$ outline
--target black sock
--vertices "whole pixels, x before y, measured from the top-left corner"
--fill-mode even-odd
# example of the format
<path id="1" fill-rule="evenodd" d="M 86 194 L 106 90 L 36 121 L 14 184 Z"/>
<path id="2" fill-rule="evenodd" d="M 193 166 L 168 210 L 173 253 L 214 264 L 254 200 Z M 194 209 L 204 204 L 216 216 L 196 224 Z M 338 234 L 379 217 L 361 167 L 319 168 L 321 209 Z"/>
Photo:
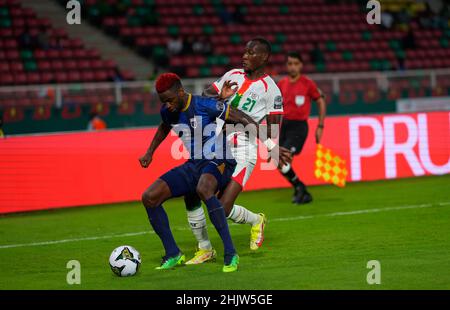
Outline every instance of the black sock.
<path id="1" fill-rule="evenodd" d="M 173 257 L 179 254 L 180 251 L 175 241 L 173 236 L 169 225 L 169 221 L 166 213 L 161 204 L 159 207 L 153 208 L 146 207 L 147 214 L 151 224 L 155 232 L 160 238 L 162 242 L 165 249 L 165 257 Z"/>
<path id="2" fill-rule="evenodd" d="M 282 173 L 285 178 L 292 184 L 294 188 L 298 188 L 302 191 L 305 191 L 306 187 L 305 186 L 298 177 L 292 168 L 292 166 L 286 173 Z"/>
<path id="3" fill-rule="evenodd" d="M 231 237 L 229 230 L 227 221 L 224 210 L 220 202 L 216 196 L 212 196 L 212 197 L 205 201 L 208 211 L 210 220 L 211 220 L 223 242 L 224 246 L 225 260 L 225 266 L 231 263 L 231 259 L 236 252 Z"/>

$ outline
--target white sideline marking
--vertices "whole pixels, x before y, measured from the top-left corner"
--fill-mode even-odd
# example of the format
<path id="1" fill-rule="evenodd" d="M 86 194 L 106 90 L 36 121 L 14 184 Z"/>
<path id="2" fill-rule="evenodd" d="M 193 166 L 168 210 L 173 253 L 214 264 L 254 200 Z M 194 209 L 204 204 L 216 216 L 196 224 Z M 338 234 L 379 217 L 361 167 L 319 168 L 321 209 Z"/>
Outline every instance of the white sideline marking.
<path id="1" fill-rule="evenodd" d="M 325 214 L 321 214 L 306 216 L 302 216 L 282 218 L 277 218 L 269 220 L 269 222 L 290 221 L 301 220 L 322 217 L 330 217 L 339 216 L 360 214 L 375 213 L 388 211 L 405 210 L 410 209 L 429 208 L 435 206 L 446 206 L 450 205 L 450 202 L 441 202 L 433 204 L 426 204 L 394 207 L 369 209 L 352 211 L 344 212 L 337 212 Z M 118 238 L 142 235 L 149 234 L 153 234 L 154 232 L 149 230 L 140 232 L 128 233 L 113 235 L 109 235 L 89 237 L 68 239 L 57 240 L 32 243 L 14 244 L 6 245 L 0 245 L 0 249 L 41 246 L 74 242 L 96 240 L 105 239 Z M 174 230 L 189 230 L 189 228 L 175 227 Z M 240 225 L 234 223 L 231 225 Z"/>
<path id="2" fill-rule="evenodd" d="M 387 211 L 402 210 L 406 209 L 427 208 L 435 206 L 433 205 L 438 205 L 443 206 L 450 203 L 439 203 L 435 204 L 426 204 L 406 206 L 393 207 L 383 208 L 379 208 L 360 210 L 344 212 L 338 212 L 326 214 L 320 214 L 309 216 L 303 216 L 283 218 L 278 218 L 270 220 L 268 222 L 283 221 L 290 221 L 295 220 L 308 219 L 318 217 L 330 217 L 346 215 L 362 214 L 369 213 L 375 213 Z"/>
<path id="3" fill-rule="evenodd" d="M 90 237 L 78 238 L 49 241 L 40 242 L 32 243 L 18 244 L 6 245 L 2 245 L 1 244 L 0 249 L 10 248 L 25 247 L 29 247 L 58 244 L 82 241 L 96 240 L 113 238 L 120 237 L 124 237 L 141 235 L 146 234 L 155 233 L 152 231 L 144 231 L 146 232 L 127 233 L 115 235 L 109 235 Z"/>

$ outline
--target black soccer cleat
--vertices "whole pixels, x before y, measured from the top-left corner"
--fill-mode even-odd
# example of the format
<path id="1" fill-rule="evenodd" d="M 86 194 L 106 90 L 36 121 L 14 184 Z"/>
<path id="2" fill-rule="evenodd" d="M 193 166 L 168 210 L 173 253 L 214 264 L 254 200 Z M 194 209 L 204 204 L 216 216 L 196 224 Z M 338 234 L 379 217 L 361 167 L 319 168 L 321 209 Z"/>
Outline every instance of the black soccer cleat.
<path id="1" fill-rule="evenodd" d="M 301 197 L 306 190 L 306 187 L 303 185 L 299 185 L 295 187 L 294 188 L 294 193 L 292 197 L 292 203 L 297 203 L 297 202 Z"/>
<path id="2" fill-rule="evenodd" d="M 297 200 L 301 191 L 301 189 L 299 187 L 295 187 L 294 190 L 294 194 L 293 194 L 291 202 L 294 203 L 296 203 Z"/>
<path id="3" fill-rule="evenodd" d="M 309 192 L 305 191 L 303 193 L 299 193 L 295 198 L 295 199 L 294 203 L 299 204 L 306 204 L 312 202 L 312 196 Z"/>

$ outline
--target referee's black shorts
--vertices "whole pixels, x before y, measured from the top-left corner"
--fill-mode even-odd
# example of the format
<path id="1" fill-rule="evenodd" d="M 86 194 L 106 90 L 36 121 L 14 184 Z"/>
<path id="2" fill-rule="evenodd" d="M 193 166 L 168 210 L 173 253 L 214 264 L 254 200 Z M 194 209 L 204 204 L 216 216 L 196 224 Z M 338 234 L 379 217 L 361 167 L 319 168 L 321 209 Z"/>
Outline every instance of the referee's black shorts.
<path id="1" fill-rule="evenodd" d="M 292 152 L 293 155 L 297 155 L 302 151 L 303 147 L 308 135 L 308 124 L 307 120 L 301 121 L 297 120 L 293 120 L 283 119 L 281 129 L 280 136 L 279 145 L 288 149 Z"/>

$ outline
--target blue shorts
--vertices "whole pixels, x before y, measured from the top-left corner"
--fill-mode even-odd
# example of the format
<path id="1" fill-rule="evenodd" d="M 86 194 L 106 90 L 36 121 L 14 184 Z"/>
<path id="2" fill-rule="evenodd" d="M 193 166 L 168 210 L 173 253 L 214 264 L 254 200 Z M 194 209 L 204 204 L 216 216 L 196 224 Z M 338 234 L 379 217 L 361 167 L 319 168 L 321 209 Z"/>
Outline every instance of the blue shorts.
<path id="1" fill-rule="evenodd" d="M 196 193 L 196 188 L 201 175 L 205 173 L 212 174 L 216 179 L 218 183 L 218 191 L 223 190 L 229 182 L 234 171 L 236 164 L 235 160 L 218 160 L 216 159 L 212 160 L 201 159 L 197 160 L 190 160 L 183 164 L 172 169 L 159 178 L 167 183 L 171 191 L 173 197 L 177 197 L 192 193 Z"/>

